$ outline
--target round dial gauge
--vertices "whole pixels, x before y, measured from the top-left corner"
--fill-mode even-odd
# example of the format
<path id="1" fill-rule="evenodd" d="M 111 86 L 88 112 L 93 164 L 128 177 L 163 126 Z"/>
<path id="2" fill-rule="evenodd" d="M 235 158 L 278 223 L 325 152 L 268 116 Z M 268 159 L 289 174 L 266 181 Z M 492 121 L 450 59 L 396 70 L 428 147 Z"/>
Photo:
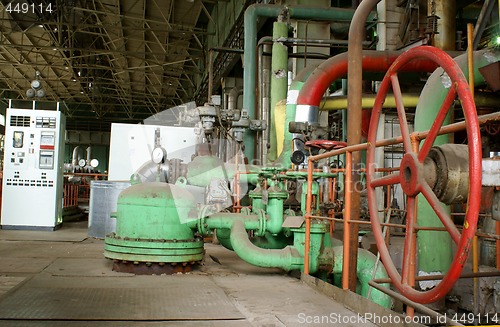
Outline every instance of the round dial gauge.
<path id="1" fill-rule="evenodd" d="M 86 166 L 86 160 L 82 158 L 82 159 L 79 160 L 78 164 L 81 168 L 82 167 Z"/>
<path id="2" fill-rule="evenodd" d="M 154 149 L 152 153 L 152 161 L 157 164 L 161 163 L 165 160 L 166 156 L 166 150 L 161 147 L 158 147 Z"/>
<path id="3" fill-rule="evenodd" d="M 99 165 L 99 161 L 96 159 L 92 159 L 90 162 L 91 167 L 95 168 Z"/>

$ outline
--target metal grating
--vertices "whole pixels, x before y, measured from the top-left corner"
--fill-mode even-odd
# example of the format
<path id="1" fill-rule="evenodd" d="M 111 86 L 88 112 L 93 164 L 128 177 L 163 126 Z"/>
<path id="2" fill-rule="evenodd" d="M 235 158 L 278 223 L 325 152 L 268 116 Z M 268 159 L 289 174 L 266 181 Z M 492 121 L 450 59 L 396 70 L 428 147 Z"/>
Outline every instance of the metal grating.
<path id="1" fill-rule="evenodd" d="M 10 118 L 10 126 L 17 127 L 30 127 L 30 116 L 18 116 L 12 115 Z"/>
<path id="2" fill-rule="evenodd" d="M 0 319 L 35 320 L 78 320 L 83 321 L 110 320 L 144 321 L 159 320 L 175 321 L 184 320 L 218 320 L 241 319 L 245 318 L 234 306 L 224 292 L 206 277 L 201 279 L 195 276 L 182 276 L 183 282 L 179 283 L 179 278 L 161 278 L 145 285 L 137 284 L 137 278 L 125 278 L 126 282 L 130 281 L 130 287 L 123 287 L 124 279 L 120 277 L 114 286 L 115 280 L 99 278 L 104 287 L 86 287 L 82 278 L 50 278 L 52 284 L 57 284 L 61 287 L 37 287 L 33 280 L 7 295 L 0 303 Z"/>

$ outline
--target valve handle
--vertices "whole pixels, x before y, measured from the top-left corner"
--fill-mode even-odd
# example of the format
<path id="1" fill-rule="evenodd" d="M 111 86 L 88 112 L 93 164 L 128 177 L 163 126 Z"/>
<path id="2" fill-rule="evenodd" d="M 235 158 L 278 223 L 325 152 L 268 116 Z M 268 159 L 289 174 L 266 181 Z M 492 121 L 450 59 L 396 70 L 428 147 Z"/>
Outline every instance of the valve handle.
<path id="1" fill-rule="evenodd" d="M 373 233 L 383 263 L 395 287 L 410 300 L 420 303 L 432 303 L 445 296 L 453 286 L 460 275 L 467 258 L 477 226 L 480 204 L 481 180 L 481 138 L 475 104 L 466 79 L 460 68 L 450 56 L 438 48 L 427 46 L 422 46 L 408 50 L 400 55 L 387 72 L 380 86 L 373 108 L 368 138 L 367 159 L 367 195 Z M 462 231 L 460 232 L 425 179 L 424 162 L 442 126 L 449 111 L 453 106 L 457 94 L 460 101 L 465 119 L 469 154 L 468 161 L 470 178 L 468 194 L 467 211 Z M 414 142 L 416 133 L 410 134 L 397 73 L 410 61 L 417 58 L 430 60 L 438 64 L 444 70 L 443 75 L 448 75 L 450 81 L 447 94 L 427 135 L 419 150 L 418 143 Z M 413 287 L 414 273 L 411 268 L 418 252 L 416 243 L 417 225 L 417 197 L 420 193 L 419 201 L 428 202 L 451 237 L 457 249 L 450 267 L 444 277 L 434 288 L 424 291 L 417 290 Z M 376 188 L 399 184 L 406 197 L 406 231 L 401 275 L 397 270 L 390 256 L 382 231 L 376 197 Z M 380 178 L 375 170 L 375 153 L 378 127 L 383 104 L 391 88 L 395 100 L 404 151 L 399 170 Z"/>
<path id="2" fill-rule="evenodd" d="M 333 149 L 338 149 L 343 148 L 347 146 L 347 143 L 345 142 L 330 140 L 313 140 L 305 142 L 305 145 L 311 147 L 325 150 L 329 151 Z"/>

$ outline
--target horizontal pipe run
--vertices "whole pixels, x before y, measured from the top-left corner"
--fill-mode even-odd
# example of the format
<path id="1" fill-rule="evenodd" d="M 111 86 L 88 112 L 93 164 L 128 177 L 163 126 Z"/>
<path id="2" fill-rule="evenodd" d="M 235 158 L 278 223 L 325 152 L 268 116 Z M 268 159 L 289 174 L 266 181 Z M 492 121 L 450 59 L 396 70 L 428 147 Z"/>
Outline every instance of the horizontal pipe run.
<path id="1" fill-rule="evenodd" d="M 319 108 L 320 111 L 324 111 L 347 110 L 347 96 L 329 96 L 322 99 Z M 474 94 L 474 101 L 477 107 L 500 107 L 500 98 L 493 93 L 489 93 L 484 92 Z M 413 94 L 405 94 L 403 97 L 403 103 L 405 108 L 415 108 L 417 105 L 421 95 Z M 373 109 L 376 94 L 363 94 L 362 103 L 362 109 Z M 396 103 L 394 97 L 387 97 L 383 104 L 383 108 L 396 108 Z"/>
<path id="2" fill-rule="evenodd" d="M 385 287 L 383 287 L 376 283 L 373 280 L 368 282 L 369 285 L 382 292 L 387 294 L 392 297 L 410 306 L 418 311 L 436 319 L 438 321 L 443 321 L 443 319 L 446 319 L 446 324 L 450 326 L 463 326 L 463 325 L 451 319 L 446 316 L 442 315 L 435 311 L 430 309 L 424 305 L 409 300 L 404 296 L 400 294 Z"/>
<path id="3" fill-rule="evenodd" d="M 243 221 L 246 230 L 257 230 L 259 227 L 259 219 L 257 215 L 251 214 L 249 215 L 237 213 L 217 213 L 207 217 L 205 221 L 206 228 L 211 229 L 231 229 L 232 225 L 237 221 Z"/>
<path id="4" fill-rule="evenodd" d="M 476 278 L 483 278 L 496 277 L 500 276 L 500 271 L 488 271 L 486 272 L 468 273 L 460 275 L 459 279 Z M 415 281 L 425 281 L 440 280 L 444 278 L 444 275 L 440 274 L 438 275 L 431 275 L 419 276 L 415 276 Z M 392 283 L 392 280 L 389 278 L 381 278 L 377 279 L 373 279 L 373 282 L 380 284 L 381 283 Z"/>
<path id="5" fill-rule="evenodd" d="M 354 145 L 345 147 L 341 149 L 334 150 L 313 156 L 308 159 L 312 162 L 349 152 L 359 151 L 367 149 L 369 143 L 361 143 Z M 441 135 L 459 131 L 465 129 L 466 125 L 465 121 L 454 123 L 442 127 L 438 133 L 438 135 Z M 480 125 L 492 121 L 500 121 L 500 111 L 495 113 L 478 116 L 478 121 Z M 398 137 L 381 140 L 376 142 L 376 147 L 394 145 L 403 142 L 402 137 Z M 409 135 L 419 141 L 425 139 L 430 131 L 425 131 L 423 132 L 415 132 Z"/>

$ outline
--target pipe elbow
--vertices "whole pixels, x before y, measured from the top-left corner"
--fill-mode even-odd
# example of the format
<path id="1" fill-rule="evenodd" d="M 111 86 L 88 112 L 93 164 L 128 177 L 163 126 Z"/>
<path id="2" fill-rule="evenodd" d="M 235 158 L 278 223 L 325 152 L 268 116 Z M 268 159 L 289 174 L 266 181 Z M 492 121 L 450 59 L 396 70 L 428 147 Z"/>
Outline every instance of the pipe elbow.
<path id="1" fill-rule="evenodd" d="M 249 263 L 256 266 L 271 268 L 271 267 L 278 268 L 288 271 L 303 268 L 303 259 L 295 248 L 288 246 L 282 249 L 276 250 L 259 248 L 252 243 L 249 238 L 243 221 L 239 221 L 234 221 L 231 229 L 230 242 L 234 251 L 240 258 Z"/>

